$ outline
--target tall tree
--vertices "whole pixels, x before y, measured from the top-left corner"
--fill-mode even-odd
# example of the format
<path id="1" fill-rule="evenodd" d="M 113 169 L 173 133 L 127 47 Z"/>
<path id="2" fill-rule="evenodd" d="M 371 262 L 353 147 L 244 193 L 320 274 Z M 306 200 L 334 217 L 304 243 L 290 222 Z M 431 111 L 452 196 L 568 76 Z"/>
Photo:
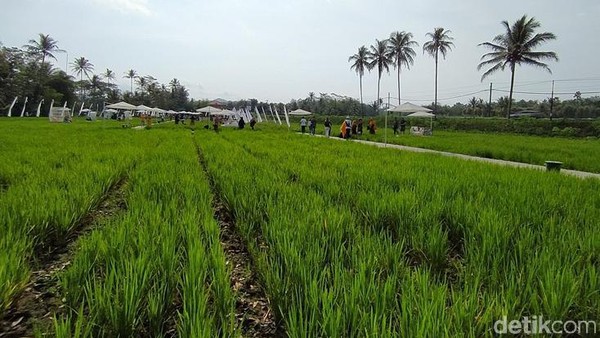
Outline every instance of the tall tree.
<path id="1" fill-rule="evenodd" d="M 80 76 L 80 83 L 81 93 L 83 97 L 83 89 L 84 85 L 83 80 L 83 75 L 85 75 L 89 80 L 89 76 L 92 72 L 94 67 L 92 63 L 84 57 L 80 57 L 75 59 L 72 64 L 72 69 L 76 74 Z"/>
<path id="2" fill-rule="evenodd" d="M 452 42 L 453 38 L 449 36 L 450 30 L 444 30 L 444 28 L 439 27 L 434 29 L 434 31 L 426 34 L 427 38 L 428 37 L 432 39 L 423 45 L 423 52 L 426 52 L 430 55 L 435 58 L 435 89 L 434 112 L 437 110 L 438 102 L 437 103 L 438 75 L 438 66 L 439 54 L 441 53 L 445 60 L 446 55 L 451 49 L 454 45 Z"/>
<path id="3" fill-rule="evenodd" d="M 400 76 L 402 66 L 406 66 L 408 70 L 414 63 L 414 58 L 416 54 L 412 46 L 418 46 L 418 43 L 412 40 L 413 36 L 412 33 L 403 31 L 401 32 L 395 32 L 390 35 L 388 47 L 389 53 L 394 62 L 394 66 L 397 70 L 398 94 L 398 104 L 401 104 L 401 91 Z"/>
<path id="4" fill-rule="evenodd" d="M 130 90 L 132 94 L 133 92 L 133 81 L 136 77 L 137 79 L 137 73 L 135 70 L 131 69 L 129 71 L 125 72 L 125 74 L 124 78 L 129 78 L 130 80 L 131 89 Z"/>
<path id="5" fill-rule="evenodd" d="M 110 86 L 110 81 L 115 79 L 115 75 L 113 71 L 107 68 L 105 72 L 103 74 L 104 77 L 107 81 L 109 88 Z"/>
<path id="6" fill-rule="evenodd" d="M 363 102 L 363 98 L 362 79 L 364 75 L 364 71 L 368 68 L 368 49 L 364 46 L 360 46 L 357 53 L 349 57 L 348 62 L 352 62 L 351 69 L 354 69 L 359 76 L 360 101 L 361 105 L 361 116 L 363 115 L 363 111 L 362 106 Z"/>
<path id="7" fill-rule="evenodd" d="M 48 35 L 43 34 L 39 32 L 39 37 L 37 41 L 33 39 L 29 40 L 29 44 L 23 47 L 31 54 L 37 57 L 41 57 L 41 63 L 44 64 L 46 57 L 56 60 L 56 56 L 52 53 L 59 52 L 66 52 L 58 48 L 58 42 Z"/>
<path id="8" fill-rule="evenodd" d="M 502 21 L 502 25 L 506 31 L 502 34 L 498 35 L 490 42 L 486 42 L 479 44 L 492 50 L 481 57 L 482 62 L 477 67 L 478 70 L 490 65 L 493 66 L 482 75 L 481 80 L 493 73 L 499 70 L 503 70 L 508 66 L 511 72 L 511 82 L 507 110 L 507 118 L 510 118 L 510 112 L 512 105 L 512 98 L 514 85 L 515 67 L 522 64 L 535 66 L 546 70 L 551 73 L 551 71 L 547 64 L 540 61 L 551 60 L 559 61 L 556 52 L 543 52 L 535 51 L 535 49 L 545 42 L 556 39 L 555 35 L 549 32 L 535 33 L 535 30 L 540 27 L 540 23 L 533 18 L 529 18 L 524 15 L 511 25 L 506 21 Z"/>
<path id="9" fill-rule="evenodd" d="M 380 104 L 380 82 L 382 74 L 384 70 L 389 73 L 389 68 L 393 61 L 388 52 L 388 40 L 383 40 L 381 41 L 376 39 L 376 44 L 370 46 L 370 50 L 368 54 L 368 59 L 369 61 L 367 65 L 368 70 L 371 70 L 377 67 L 378 73 L 377 98 L 376 104 L 378 108 Z"/>

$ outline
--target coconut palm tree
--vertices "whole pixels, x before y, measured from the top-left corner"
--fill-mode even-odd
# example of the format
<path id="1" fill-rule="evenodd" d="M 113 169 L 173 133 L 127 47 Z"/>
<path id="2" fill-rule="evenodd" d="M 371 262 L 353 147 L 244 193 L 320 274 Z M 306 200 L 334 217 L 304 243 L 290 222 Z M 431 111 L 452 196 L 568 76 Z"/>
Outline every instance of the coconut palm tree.
<path id="1" fill-rule="evenodd" d="M 363 99 L 362 82 L 362 78 L 364 74 L 365 69 L 368 68 L 368 49 L 364 46 L 358 47 L 358 52 L 348 58 L 348 62 L 353 62 L 350 69 L 354 69 L 359 76 L 360 99 L 361 107 L 361 117 L 363 114 Z"/>
<path id="2" fill-rule="evenodd" d="M 72 70 L 78 75 L 80 75 L 80 81 L 81 93 L 83 96 L 83 85 L 84 87 L 83 80 L 83 75 L 85 75 L 89 80 L 89 75 L 93 70 L 93 64 L 91 64 L 89 60 L 88 61 L 85 57 L 81 57 L 75 59 L 72 64 Z"/>
<path id="3" fill-rule="evenodd" d="M 477 67 L 478 70 L 487 66 L 493 66 L 482 75 L 481 80 L 493 73 L 499 70 L 503 70 L 508 66 L 511 72 L 511 82 L 507 110 L 507 118 L 510 118 L 510 114 L 514 84 L 515 66 L 523 64 L 539 67 L 546 70 L 551 73 L 551 71 L 547 64 L 540 61 L 551 60 L 559 61 L 556 52 L 543 52 L 535 51 L 535 49 L 545 42 L 556 39 L 555 35 L 549 32 L 535 33 L 535 30 L 540 27 L 540 23 L 533 18 L 529 18 L 524 15 L 511 25 L 506 21 L 501 22 L 506 32 L 497 36 L 490 42 L 486 42 L 479 44 L 492 50 L 481 57 L 482 62 Z"/>
<path id="4" fill-rule="evenodd" d="M 129 71 L 125 72 L 125 74 L 124 78 L 129 78 L 130 80 L 131 89 L 131 93 L 133 93 L 133 81 L 136 77 L 137 79 L 137 73 L 135 70 L 131 69 Z"/>
<path id="5" fill-rule="evenodd" d="M 104 77 L 107 81 L 109 88 L 110 86 L 110 81 L 115 79 L 115 75 L 113 71 L 107 68 L 105 72 L 103 74 Z"/>
<path id="6" fill-rule="evenodd" d="M 58 41 L 55 40 L 48 35 L 45 35 L 40 32 L 38 41 L 33 39 L 29 40 L 29 44 L 24 46 L 24 47 L 30 54 L 35 55 L 41 58 L 42 65 L 45 61 L 46 57 L 56 60 L 56 58 L 53 53 L 58 52 L 66 52 L 58 48 Z"/>
<path id="7" fill-rule="evenodd" d="M 444 28 L 439 27 L 434 29 L 434 32 L 425 34 L 428 37 L 432 39 L 423 45 L 423 52 L 426 52 L 430 55 L 435 58 L 435 92 L 434 109 L 434 113 L 437 109 L 437 99 L 438 77 L 438 66 L 439 54 L 441 53 L 445 60 L 446 55 L 451 49 L 454 45 L 451 41 L 453 38 L 449 36 L 450 30 L 444 30 Z"/>
<path id="8" fill-rule="evenodd" d="M 418 43 L 412 40 L 413 36 L 412 33 L 401 31 L 403 32 L 395 32 L 390 35 L 388 49 L 390 55 L 393 59 L 393 66 L 397 69 L 398 93 L 398 104 L 401 104 L 401 96 L 400 77 L 401 69 L 404 64 L 408 70 L 414 62 L 414 58 L 416 54 L 412 46 L 418 46 Z"/>
<path id="9" fill-rule="evenodd" d="M 370 50 L 368 54 L 368 59 L 369 61 L 367 65 L 368 70 L 371 70 L 377 67 L 378 73 L 377 100 L 377 105 L 379 108 L 380 100 L 380 82 L 382 74 L 384 70 L 389 73 L 389 68 L 393 61 L 391 57 L 388 52 L 388 40 L 383 40 L 381 41 L 376 39 L 376 44 L 370 46 Z"/>

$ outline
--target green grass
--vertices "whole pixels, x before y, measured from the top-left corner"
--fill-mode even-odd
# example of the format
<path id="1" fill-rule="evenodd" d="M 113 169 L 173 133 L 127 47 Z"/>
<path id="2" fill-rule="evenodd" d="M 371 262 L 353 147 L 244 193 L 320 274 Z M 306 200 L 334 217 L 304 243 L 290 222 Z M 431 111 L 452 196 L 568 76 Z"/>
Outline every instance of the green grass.
<path id="1" fill-rule="evenodd" d="M 0 193 L 2 224 L 0 242 L 0 295 L 5 309 L 22 289 L 39 251 L 59 234 L 69 234 L 78 221 L 92 207 L 115 180 L 126 176 L 126 210 L 98 224 L 92 232 L 80 238 L 72 263 L 60 277 L 60 288 L 66 297 L 67 314 L 55 317 L 52 329 L 38 328 L 38 335 L 48 333 L 61 337 L 130 336 L 165 336 L 169 329 L 184 337 L 236 336 L 240 333 L 235 324 L 236 295 L 230 288 L 229 273 L 212 210 L 210 184 L 198 161 L 195 144 L 201 148 L 210 178 L 235 219 L 237 228 L 246 243 L 275 314 L 290 337 L 342 337 L 365 336 L 390 337 L 472 337 L 493 336 L 493 323 L 504 316 L 514 320 L 530 314 L 563 320 L 600 319 L 600 280 L 598 276 L 600 257 L 600 181 L 583 180 L 554 173 L 496 166 L 430 154 L 421 154 L 302 136 L 278 126 L 259 124 L 257 131 L 223 128 L 219 134 L 200 128 L 190 134 L 189 126 L 155 125 L 151 130 L 128 130 L 110 121 L 52 125 L 44 121 L 0 120 L 0 149 L 6 160 L 0 167 L 4 188 Z M 429 138 L 403 136 L 396 139 L 436 143 L 445 133 Z M 518 144 L 523 137 L 500 135 L 507 143 Z M 447 133 L 448 143 L 465 133 Z"/>

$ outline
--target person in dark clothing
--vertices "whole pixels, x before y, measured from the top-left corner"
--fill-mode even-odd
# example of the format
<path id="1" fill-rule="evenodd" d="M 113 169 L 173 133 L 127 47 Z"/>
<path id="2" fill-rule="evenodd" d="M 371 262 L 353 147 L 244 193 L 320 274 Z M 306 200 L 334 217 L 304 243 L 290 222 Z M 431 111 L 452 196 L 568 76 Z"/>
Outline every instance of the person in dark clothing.
<path id="1" fill-rule="evenodd" d="M 359 120 L 358 118 L 357 127 L 357 133 L 358 135 L 362 135 L 363 131 L 363 121 L 361 117 Z"/>
<path id="2" fill-rule="evenodd" d="M 358 128 L 357 120 L 353 120 L 352 122 L 351 129 L 352 135 L 356 135 L 357 133 L 357 126 Z"/>
<path id="3" fill-rule="evenodd" d="M 325 136 L 328 137 L 330 136 L 331 131 L 331 127 L 332 125 L 329 119 L 330 118 L 326 118 L 325 123 L 324 121 L 325 132 Z"/>
<path id="4" fill-rule="evenodd" d="M 396 135 L 398 134 L 399 124 L 399 122 L 397 118 L 395 118 L 393 124 L 393 134 Z"/>
<path id="5" fill-rule="evenodd" d="M 238 125 L 239 129 L 244 129 L 245 125 L 245 122 L 242 116 L 238 122 Z"/>
<path id="6" fill-rule="evenodd" d="M 214 131 L 218 133 L 219 126 L 220 120 L 218 116 L 215 116 L 213 119 L 213 127 Z"/>
<path id="7" fill-rule="evenodd" d="M 252 130 L 254 130 L 254 127 L 256 123 L 256 121 L 253 117 L 250 121 L 250 125 Z"/>
<path id="8" fill-rule="evenodd" d="M 316 127 L 316 121 L 315 117 L 312 117 L 309 122 L 309 131 L 311 135 L 315 135 Z"/>
<path id="9" fill-rule="evenodd" d="M 176 125 L 179 124 L 180 119 L 179 114 L 175 114 L 175 123 Z"/>
<path id="10" fill-rule="evenodd" d="M 400 123 L 400 131 L 403 135 L 404 134 L 406 127 L 406 120 L 403 118 L 401 118 Z"/>

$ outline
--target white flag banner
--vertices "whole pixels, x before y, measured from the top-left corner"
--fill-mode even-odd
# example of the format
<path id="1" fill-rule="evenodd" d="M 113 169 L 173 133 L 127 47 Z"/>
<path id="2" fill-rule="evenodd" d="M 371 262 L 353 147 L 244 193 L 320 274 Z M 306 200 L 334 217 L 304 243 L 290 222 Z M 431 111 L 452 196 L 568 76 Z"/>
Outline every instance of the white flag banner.
<path id="1" fill-rule="evenodd" d="M 66 109 L 67 105 L 67 101 L 65 101 L 63 108 L 64 109 Z"/>
<path id="2" fill-rule="evenodd" d="M 261 110 L 264 116 L 265 122 L 268 122 L 268 119 L 266 114 L 264 110 L 264 108 L 265 107 L 261 106 Z"/>
<path id="3" fill-rule="evenodd" d="M 277 106 L 275 104 L 275 115 L 277 118 L 279 124 L 282 125 L 282 122 L 280 118 L 279 114 L 277 110 Z"/>
<path id="4" fill-rule="evenodd" d="M 245 109 L 246 115 L 248 119 L 247 121 L 249 122 L 253 117 L 252 116 L 250 109 L 251 108 L 247 106 Z"/>
<path id="5" fill-rule="evenodd" d="M 291 127 L 288 114 L 287 109 L 285 103 L 284 105 L 284 111 L 286 122 L 288 126 L 289 129 Z"/>
<path id="6" fill-rule="evenodd" d="M 269 108 L 270 114 L 272 118 L 273 122 L 275 122 L 275 117 L 273 113 L 271 104 L 269 104 Z"/>
<path id="7" fill-rule="evenodd" d="M 54 99 L 52 99 L 48 114 L 49 116 L 50 114 L 51 110 L 52 112 L 54 101 Z"/>
<path id="8" fill-rule="evenodd" d="M 44 99 L 42 99 L 38 105 L 36 115 L 36 117 L 39 117 L 41 112 L 41 106 L 44 101 Z"/>
<path id="9" fill-rule="evenodd" d="M 258 123 L 262 122 L 262 118 L 257 108 L 257 106 L 254 106 L 255 113 L 257 116 L 257 122 L 260 122 Z"/>
<path id="10" fill-rule="evenodd" d="M 75 107 L 77 103 L 77 102 L 76 100 L 72 107 L 71 112 L 71 116 L 75 115 L 74 114 Z"/>
<path id="11" fill-rule="evenodd" d="M 7 116 L 11 118 L 12 110 L 18 98 L 18 96 L 16 96 L 13 101 L 9 109 Z"/>
<path id="12" fill-rule="evenodd" d="M 85 104 L 83 101 L 79 111 L 78 115 L 81 115 L 82 111 L 84 107 L 84 103 Z"/>
<path id="13" fill-rule="evenodd" d="M 28 101 L 28 97 L 26 97 L 25 100 L 21 113 L 20 117 L 23 117 L 24 116 L 25 108 L 26 110 L 26 105 Z"/>

